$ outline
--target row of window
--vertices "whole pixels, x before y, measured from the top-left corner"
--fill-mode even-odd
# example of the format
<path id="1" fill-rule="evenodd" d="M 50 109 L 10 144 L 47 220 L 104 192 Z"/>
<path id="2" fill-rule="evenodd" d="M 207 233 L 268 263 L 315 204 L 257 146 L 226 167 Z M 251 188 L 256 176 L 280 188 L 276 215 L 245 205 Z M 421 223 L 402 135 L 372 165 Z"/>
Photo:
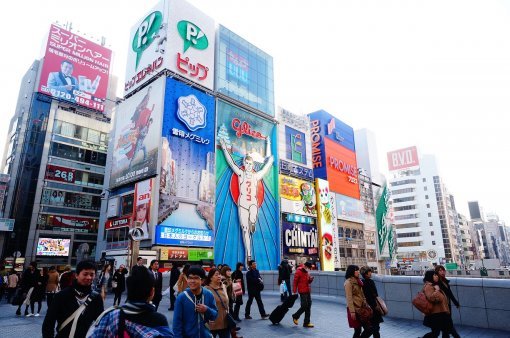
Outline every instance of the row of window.
<path id="1" fill-rule="evenodd" d="M 409 215 L 403 215 L 395 216 L 395 220 L 401 220 L 414 219 L 418 218 L 418 215 L 416 214 L 411 214 Z"/>
<path id="2" fill-rule="evenodd" d="M 391 193 L 393 195 L 397 195 L 406 193 L 410 193 L 415 191 L 415 188 L 406 188 L 404 189 L 392 190 Z"/>
<path id="3" fill-rule="evenodd" d="M 58 120 L 56 120 L 54 126 L 53 133 L 68 137 L 75 138 L 84 141 L 102 145 L 107 147 L 108 134 L 89 128 Z"/>
<path id="4" fill-rule="evenodd" d="M 408 184 L 416 184 L 416 180 L 414 179 L 407 179 L 405 180 L 393 182 L 390 183 L 391 186 L 396 186 Z"/>
<path id="5" fill-rule="evenodd" d="M 399 211 L 412 210 L 416 209 L 416 206 L 414 205 L 407 205 L 409 206 L 395 207 L 394 206 L 394 211 Z"/>
<path id="6" fill-rule="evenodd" d="M 394 204 L 395 203 L 398 203 L 414 201 L 415 199 L 414 195 L 409 197 L 399 198 L 393 199 Z"/>
<path id="7" fill-rule="evenodd" d="M 338 228 L 339 234 L 337 235 L 341 238 L 345 238 L 358 239 L 364 239 L 364 231 L 355 229 L 340 227 Z"/>
<path id="8" fill-rule="evenodd" d="M 413 232 L 409 233 L 403 233 L 397 234 L 397 238 L 402 238 L 417 237 L 421 236 L 421 232 Z"/>
<path id="9" fill-rule="evenodd" d="M 71 160 L 102 166 L 106 166 L 106 160 L 107 154 L 105 153 L 89 150 L 60 143 L 52 142 L 51 144 L 50 155 Z"/>
<path id="10" fill-rule="evenodd" d="M 408 223 L 404 224 L 401 224 L 395 225 L 396 229 L 401 229 L 414 228 L 419 227 L 419 223 Z"/>

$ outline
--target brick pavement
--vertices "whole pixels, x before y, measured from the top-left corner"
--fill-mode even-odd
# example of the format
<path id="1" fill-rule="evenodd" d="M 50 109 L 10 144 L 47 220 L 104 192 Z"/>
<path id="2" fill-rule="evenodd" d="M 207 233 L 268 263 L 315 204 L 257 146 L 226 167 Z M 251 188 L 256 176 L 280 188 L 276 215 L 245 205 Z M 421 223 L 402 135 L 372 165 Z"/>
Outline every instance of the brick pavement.
<path id="1" fill-rule="evenodd" d="M 353 330 L 348 327 L 347 322 L 345 305 L 340 303 L 340 298 L 312 295 L 313 302 L 311 320 L 317 327 L 310 329 L 306 329 L 301 326 L 304 315 L 301 317 L 300 326 L 295 326 L 292 321 L 291 314 L 298 309 L 299 299 L 294 308 L 289 311 L 280 325 L 273 325 L 267 320 L 261 320 L 255 301 L 251 310 L 252 320 L 243 320 L 239 325 L 243 328 L 240 332 L 245 338 L 274 337 L 352 337 Z M 19 317 L 15 316 L 16 307 L 8 304 L 3 300 L 0 304 L 0 337 L 5 338 L 36 337 L 40 337 L 41 327 L 47 305 L 44 302 L 41 317 Z M 427 332 L 427 328 L 418 321 L 391 318 L 386 316 L 385 322 L 381 324 L 381 336 L 395 338 L 421 337 Z M 462 338 L 477 337 L 506 338 L 510 337 L 510 332 L 477 328 L 466 326 L 455 326 Z M 264 305 L 268 313 L 274 309 L 279 303 L 279 295 L 269 292 L 263 294 Z M 160 307 L 159 311 L 167 315 L 171 326 L 172 319 L 169 314 L 168 307 L 169 301 L 166 296 Z M 109 295 L 106 302 L 109 307 L 113 301 L 113 296 Z M 244 315 L 244 304 L 241 310 L 241 315 Z"/>

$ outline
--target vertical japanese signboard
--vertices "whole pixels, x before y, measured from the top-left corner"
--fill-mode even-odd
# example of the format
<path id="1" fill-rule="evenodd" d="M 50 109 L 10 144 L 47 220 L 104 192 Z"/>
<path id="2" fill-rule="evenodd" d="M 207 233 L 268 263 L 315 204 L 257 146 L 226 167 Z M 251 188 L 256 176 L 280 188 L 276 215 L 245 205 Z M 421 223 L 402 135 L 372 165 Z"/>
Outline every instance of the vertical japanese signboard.
<path id="1" fill-rule="evenodd" d="M 335 202 L 333 194 L 329 191 L 329 185 L 327 181 L 320 179 L 316 179 L 315 182 L 317 199 L 318 211 L 319 246 L 321 267 L 323 271 L 334 271 L 335 265 L 335 242 L 337 242 L 337 238 L 333 237 L 337 230 L 336 227 L 336 209 L 332 202 Z"/>

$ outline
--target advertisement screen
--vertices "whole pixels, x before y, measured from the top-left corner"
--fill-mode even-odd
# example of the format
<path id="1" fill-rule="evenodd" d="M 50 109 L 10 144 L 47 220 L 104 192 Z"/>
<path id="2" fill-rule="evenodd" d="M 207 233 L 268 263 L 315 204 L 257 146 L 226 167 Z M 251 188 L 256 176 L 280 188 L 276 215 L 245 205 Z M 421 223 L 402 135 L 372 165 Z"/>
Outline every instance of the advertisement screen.
<path id="1" fill-rule="evenodd" d="M 45 178 L 51 180 L 62 182 L 73 183 L 75 182 L 76 174 L 76 170 L 74 169 L 63 167 L 52 165 L 47 165 L 47 168 Z"/>
<path id="2" fill-rule="evenodd" d="M 135 200 L 133 219 L 134 227 L 139 227 L 143 229 L 144 233 L 142 237 L 144 239 L 150 238 L 151 224 L 151 216 L 150 218 L 152 202 L 151 204 L 152 196 L 152 179 L 148 179 L 143 181 L 136 183 L 135 188 Z"/>
<path id="3" fill-rule="evenodd" d="M 154 176 L 157 172 L 158 150 L 160 141 L 161 125 L 161 119 L 163 108 L 163 98 L 165 78 L 162 77 L 130 97 L 119 105 L 115 114 L 115 127 L 112 169 L 110 180 L 110 187 L 115 187 L 147 177 Z"/>
<path id="4" fill-rule="evenodd" d="M 41 73 L 40 84 L 38 91 L 56 98 L 72 102 L 85 107 L 103 112 L 107 93 L 112 52 L 106 48 L 55 25 L 51 25 Z"/>
<path id="5" fill-rule="evenodd" d="M 326 138 L 325 143 L 326 162 L 327 170 L 327 177 L 331 191 L 360 200 L 360 195 L 358 179 L 358 171 L 356 158 L 356 154 L 352 151 Z"/>
<path id="6" fill-rule="evenodd" d="M 275 116 L 274 97 L 273 62 L 272 57 L 221 25 L 219 27 L 219 42 L 216 57 L 216 80 L 215 85 L 218 92 L 248 105 L 273 117 Z"/>
<path id="7" fill-rule="evenodd" d="M 165 108 L 161 141 L 161 157 L 158 224 L 168 226 L 172 225 L 207 230 L 214 230 L 215 174 L 215 141 L 214 137 L 215 123 L 215 102 L 213 97 L 176 80 L 168 78 L 165 94 Z"/>
<path id="8" fill-rule="evenodd" d="M 279 190 L 281 199 L 281 203 L 280 207 L 282 212 L 306 216 L 317 217 L 316 203 L 315 188 L 313 183 L 282 175 L 280 175 L 280 183 Z"/>
<path id="9" fill-rule="evenodd" d="M 365 215 L 363 201 L 346 196 L 338 194 L 334 194 L 336 195 L 336 199 L 337 215 L 338 219 L 346 220 L 359 223 L 365 223 Z"/>
<path id="10" fill-rule="evenodd" d="M 416 146 L 406 148 L 390 152 L 387 153 L 388 167 L 390 171 L 398 170 L 412 167 L 419 166 L 419 162 L 417 150 Z"/>
<path id="11" fill-rule="evenodd" d="M 275 124 L 222 101 L 218 101 L 216 136 L 218 148 L 216 155 L 216 221 L 216 240 L 214 256 L 217 260 L 233 266 L 239 261 L 257 260 L 259 270 L 273 270 L 278 266 L 280 241 L 278 199 L 278 172 L 277 161 L 273 155 L 277 150 L 275 141 L 277 132 Z"/>
<path id="12" fill-rule="evenodd" d="M 318 245 L 318 236 L 317 227 L 313 226 L 295 223 L 291 223 L 282 221 L 283 251 L 285 255 L 296 255 L 318 256 L 319 252 Z"/>
<path id="13" fill-rule="evenodd" d="M 60 256 L 65 257 L 69 256 L 70 244 L 70 239 L 54 238 L 39 238 L 37 246 L 37 251 L 36 256 Z"/>
<path id="14" fill-rule="evenodd" d="M 193 246 L 202 247 L 209 247 L 213 246 L 214 235 L 212 231 L 208 230 L 185 228 L 169 226 L 156 226 L 156 232 L 155 243 L 165 245 Z"/>

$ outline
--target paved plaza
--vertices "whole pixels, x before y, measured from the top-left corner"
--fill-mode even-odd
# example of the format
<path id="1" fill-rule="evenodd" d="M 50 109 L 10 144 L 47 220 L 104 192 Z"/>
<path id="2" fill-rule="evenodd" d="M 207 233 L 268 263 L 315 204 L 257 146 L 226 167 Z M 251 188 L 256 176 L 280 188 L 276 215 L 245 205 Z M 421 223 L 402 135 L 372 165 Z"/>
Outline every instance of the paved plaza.
<path id="1" fill-rule="evenodd" d="M 325 296 L 312 296 L 313 301 L 311 321 L 316 328 L 306 329 L 301 326 L 304 314 L 301 318 L 300 325 L 296 326 L 292 323 L 291 314 L 298 309 L 299 300 L 286 316 L 280 325 L 273 325 L 267 320 L 261 320 L 255 301 L 251 310 L 252 320 L 244 320 L 239 324 L 243 329 L 239 332 L 244 338 L 271 337 L 352 337 L 353 330 L 348 327 L 347 322 L 345 305 L 340 303 L 340 298 Z M 0 304 L 0 338 L 40 337 L 42 324 L 46 310 L 46 303 L 43 303 L 43 309 L 40 317 L 31 317 L 27 318 L 15 316 L 16 307 L 5 303 L 5 298 Z M 381 326 L 381 336 L 394 338 L 399 337 L 405 338 L 422 336 L 429 330 L 419 321 L 396 319 L 386 317 Z M 506 338 L 510 336 L 510 332 L 477 328 L 465 326 L 456 326 L 459 333 L 463 338 L 497 337 Z M 268 313 L 274 309 L 280 302 L 279 295 L 273 292 L 263 293 L 263 301 Z M 166 296 L 160 306 L 159 312 L 167 315 L 171 326 L 173 312 L 168 312 L 169 300 Z M 111 307 L 113 300 L 113 295 L 108 295 L 106 305 Z M 244 304 L 241 310 L 241 316 L 244 316 Z"/>

